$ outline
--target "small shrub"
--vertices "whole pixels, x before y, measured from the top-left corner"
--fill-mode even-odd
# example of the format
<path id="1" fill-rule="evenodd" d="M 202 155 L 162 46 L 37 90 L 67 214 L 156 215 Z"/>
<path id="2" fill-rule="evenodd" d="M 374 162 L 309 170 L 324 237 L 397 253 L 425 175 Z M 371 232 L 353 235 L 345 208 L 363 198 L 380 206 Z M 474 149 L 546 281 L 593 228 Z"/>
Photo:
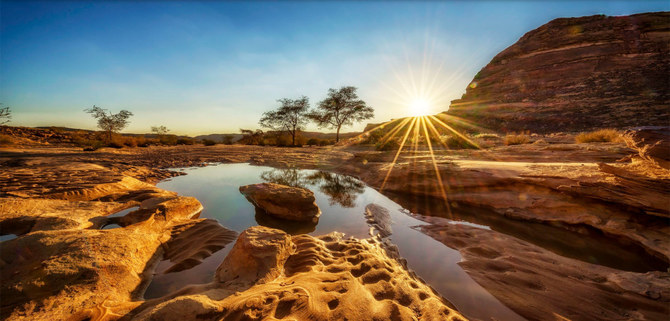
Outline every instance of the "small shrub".
<path id="1" fill-rule="evenodd" d="M 213 140 L 208 139 L 204 139 L 203 142 L 204 145 L 207 146 L 211 146 L 216 145 L 216 142 Z"/>
<path id="2" fill-rule="evenodd" d="M 170 146 L 178 144 L 177 143 L 178 139 L 176 135 L 162 135 L 158 138 L 161 144 Z"/>
<path id="3" fill-rule="evenodd" d="M 320 139 L 319 145 L 322 146 L 333 145 L 335 144 L 335 140 L 333 139 L 322 139 L 321 141 Z"/>
<path id="4" fill-rule="evenodd" d="M 460 137 L 454 136 L 442 136 L 442 141 L 448 148 L 453 149 L 476 149 L 477 147 L 475 145 Z"/>
<path id="5" fill-rule="evenodd" d="M 381 151 L 395 150 L 399 149 L 400 145 L 396 139 L 391 139 L 386 142 L 379 142 L 375 145 L 375 149 Z"/>
<path id="6" fill-rule="evenodd" d="M 223 144 L 228 145 L 232 145 L 233 143 L 234 136 L 232 135 L 226 135 L 222 137 L 222 140 Z"/>
<path id="7" fill-rule="evenodd" d="M 574 138 L 577 143 L 604 142 L 618 142 L 622 141 L 620 132 L 614 129 L 603 129 L 590 132 L 584 132 L 579 134 Z"/>
<path id="8" fill-rule="evenodd" d="M 13 144 L 13 139 L 11 136 L 5 135 L 0 135 L 0 146 L 5 146 Z"/>
<path id="9" fill-rule="evenodd" d="M 497 134 L 493 133 L 480 133 L 473 136 L 473 137 L 477 139 L 492 140 L 497 140 L 502 138 Z"/>
<path id="10" fill-rule="evenodd" d="M 191 138 L 185 137 L 181 137 L 183 138 L 178 138 L 176 142 L 177 145 L 193 145 L 195 142 L 195 140 Z"/>
<path id="11" fill-rule="evenodd" d="M 306 144 L 310 146 L 319 145 L 320 142 L 319 139 L 315 138 L 310 138 L 307 142 Z"/>
<path id="12" fill-rule="evenodd" d="M 514 145 L 525 144 L 530 143 L 530 137 L 526 134 L 520 133 L 522 134 L 507 134 L 504 139 L 504 144 L 507 145 Z"/>

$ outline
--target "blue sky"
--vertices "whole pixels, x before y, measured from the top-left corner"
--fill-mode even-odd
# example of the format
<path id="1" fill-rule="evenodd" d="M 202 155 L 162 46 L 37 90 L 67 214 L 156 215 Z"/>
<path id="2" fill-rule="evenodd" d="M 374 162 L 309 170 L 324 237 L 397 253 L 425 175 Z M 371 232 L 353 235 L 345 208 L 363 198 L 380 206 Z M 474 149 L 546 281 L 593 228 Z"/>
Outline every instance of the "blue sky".
<path id="1" fill-rule="evenodd" d="M 379 122 L 408 115 L 407 105 L 416 98 L 429 99 L 434 113 L 446 110 L 450 100 L 459 98 L 474 75 L 500 51 L 511 45 L 525 33 L 557 17 L 572 17 L 598 14 L 617 15 L 670 10 L 668 1 L 591 2 L 575 1 L 552 2 L 548 1 L 362 2 L 345 1 L 313 2 L 193 2 L 187 1 L 95 2 L 77 1 L 15 2 L 1 1 L 0 102 L 13 109 L 12 126 L 39 126 L 52 125 L 94 129 L 95 121 L 82 111 L 95 104 L 116 112 L 124 108 L 135 113 L 126 132 L 148 133 L 151 126 L 164 125 L 179 134 L 236 132 L 241 128 L 258 128 L 257 122 L 263 112 L 277 107 L 276 99 L 308 96 L 313 106 L 324 98 L 328 89 L 348 85 L 359 87 L 359 96 L 375 108 L 376 116 L 371 122 Z M 361 130 L 366 124 L 362 123 L 343 131 Z"/>

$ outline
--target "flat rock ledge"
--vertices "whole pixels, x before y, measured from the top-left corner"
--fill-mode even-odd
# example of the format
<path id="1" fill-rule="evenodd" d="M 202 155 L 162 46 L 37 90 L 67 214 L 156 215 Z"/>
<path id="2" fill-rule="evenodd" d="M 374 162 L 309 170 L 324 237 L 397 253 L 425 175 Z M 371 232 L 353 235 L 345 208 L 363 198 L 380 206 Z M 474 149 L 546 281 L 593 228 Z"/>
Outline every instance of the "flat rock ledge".
<path id="1" fill-rule="evenodd" d="M 306 221 L 317 222 L 321 212 L 315 201 L 314 193 L 308 189 L 272 183 L 261 183 L 242 186 L 239 189 L 242 194 L 257 207 L 264 210 L 268 214 L 282 219 L 296 221 Z"/>

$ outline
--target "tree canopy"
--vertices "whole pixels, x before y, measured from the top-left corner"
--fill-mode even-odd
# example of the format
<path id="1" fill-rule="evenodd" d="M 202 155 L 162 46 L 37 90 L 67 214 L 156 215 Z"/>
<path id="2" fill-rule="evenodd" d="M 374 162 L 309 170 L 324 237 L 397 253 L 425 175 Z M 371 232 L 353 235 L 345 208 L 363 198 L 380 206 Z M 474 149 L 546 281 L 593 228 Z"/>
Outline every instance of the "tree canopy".
<path id="1" fill-rule="evenodd" d="M 11 111 L 9 106 L 0 108 L 0 125 L 7 123 L 11 120 Z M 1 102 L 0 105 L 2 105 Z"/>
<path id="2" fill-rule="evenodd" d="M 366 105 L 364 101 L 360 100 L 356 92 L 357 88 L 352 86 L 344 86 L 338 90 L 331 88 L 328 92 L 328 97 L 319 103 L 317 109 L 310 112 L 308 117 L 315 121 L 319 127 L 328 127 L 337 129 L 336 138 L 336 142 L 339 141 L 339 133 L 342 126 L 352 125 L 353 123 L 374 117 L 374 109 Z"/>
<path id="3" fill-rule="evenodd" d="M 285 98 L 277 100 L 282 105 L 275 110 L 265 112 L 259 122 L 262 127 L 269 128 L 276 131 L 284 131 L 291 135 L 292 139 L 292 145 L 295 145 L 296 134 L 308 123 L 307 113 L 309 108 L 309 102 L 307 97 L 303 96 L 296 100 Z"/>
<path id="4" fill-rule="evenodd" d="M 126 110 L 121 110 L 118 114 L 113 114 L 109 111 L 100 107 L 94 105 L 92 108 L 86 109 L 84 111 L 91 114 L 98 122 L 98 127 L 107 133 L 107 137 L 108 141 L 112 141 L 112 134 L 121 130 L 127 126 L 129 122 L 128 118 L 134 114 Z"/>

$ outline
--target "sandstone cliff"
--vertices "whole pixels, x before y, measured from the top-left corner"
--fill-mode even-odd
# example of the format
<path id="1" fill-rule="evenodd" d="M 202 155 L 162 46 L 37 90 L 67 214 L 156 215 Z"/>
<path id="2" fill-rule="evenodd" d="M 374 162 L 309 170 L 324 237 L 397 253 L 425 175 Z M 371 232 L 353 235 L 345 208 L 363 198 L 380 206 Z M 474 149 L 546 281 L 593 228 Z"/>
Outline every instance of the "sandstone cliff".
<path id="1" fill-rule="evenodd" d="M 452 101 L 448 114 L 465 118 L 485 127 L 502 132 L 528 130 L 540 133 L 563 131 L 580 131 L 598 128 L 670 124 L 670 12 L 657 12 L 618 17 L 600 15 L 576 18 L 564 18 L 556 19 L 526 34 L 517 42 L 500 53 L 476 75 L 461 99 Z"/>

